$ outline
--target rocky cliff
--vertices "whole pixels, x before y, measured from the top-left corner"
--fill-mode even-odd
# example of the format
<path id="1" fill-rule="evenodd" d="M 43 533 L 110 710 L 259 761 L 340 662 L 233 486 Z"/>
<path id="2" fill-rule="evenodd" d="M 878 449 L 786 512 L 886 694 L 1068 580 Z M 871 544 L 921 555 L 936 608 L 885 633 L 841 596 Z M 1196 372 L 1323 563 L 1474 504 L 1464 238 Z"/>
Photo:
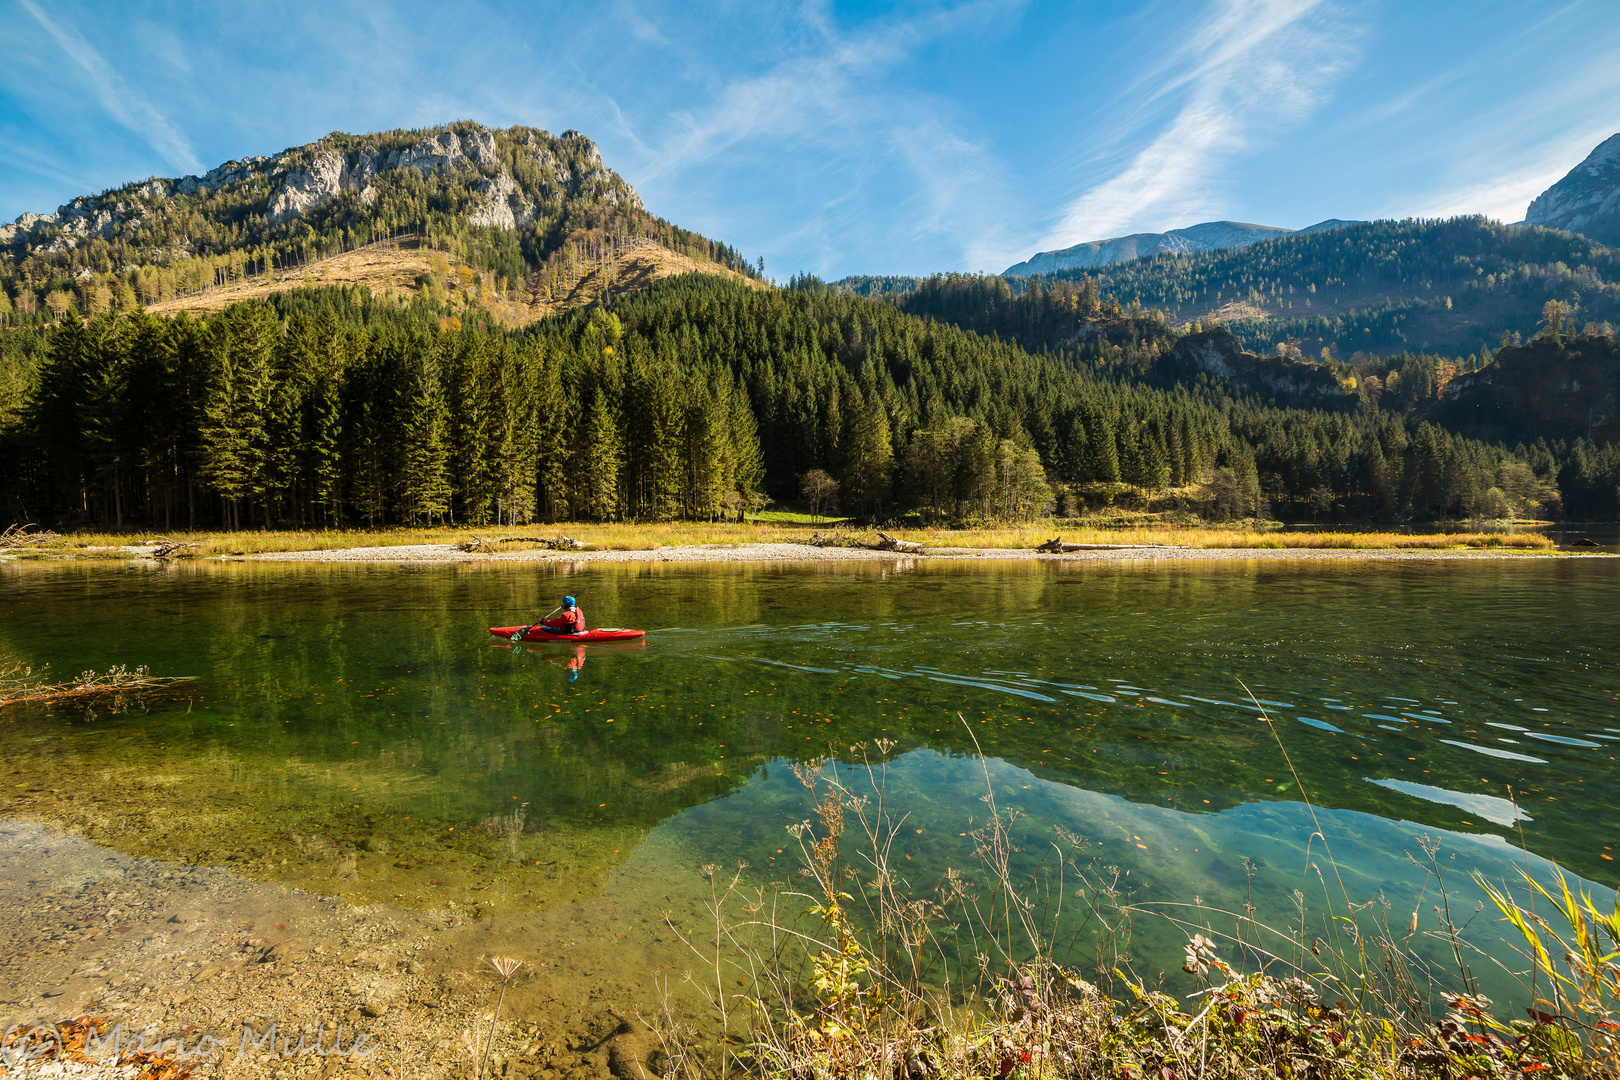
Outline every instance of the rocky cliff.
<path id="1" fill-rule="evenodd" d="M 1579 233 L 1590 239 L 1609 246 L 1620 246 L 1620 132 L 1597 146 L 1589 156 L 1555 184 L 1530 203 L 1523 223 Z"/>
<path id="2" fill-rule="evenodd" d="M 1065 270 L 1090 268 L 1162 254 L 1192 253 L 1227 248 L 1241 248 L 1257 242 L 1289 234 L 1296 230 L 1231 221 L 1214 221 L 1161 233 L 1142 233 L 1111 239 L 1086 242 L 1064 249 L 1038 253 L 1027 260 L 1013 265 L 1003 272 L 1005 276 L 1024 276 Z M 1306 232 L 1342 228 L 1358 222 L 1331 219 L 1297 231 Z"/>
<path id="3" fill-rule="evenodd" d="M 1167 361 L 1165 373 L 1186 380 L 1202 374 L 1226 381 L 1242 391 L 1255 394 L 1281 404 L 1310 406 L 1345 402 L 1350 392 L 1342 385 L 1336 372 L 1323 365 L 1296 359 L 1262 356 L 1245 352 L 1233 334 L 1221 327 L 1185 336 L 1178 341 Z"/>
<path id="4" fill-rule="evenodd" d="M 604 165 L 591 140 L 572 130 L 558 136 L 528 128 L 490 129 L 471 122 L 421 132 L 355 136 L 338 134 L 270 156 L 229 161 L 201 176 L 147 180 L 97 196 L 81 196 L 50 214 L 23 214 L 12 225 L 0 226 L 0 243 L 19 255 L 30 249 L 49 254 L 68 252 L 93 239 L 124 240 L 141 247 L 141 238 L 163 219 L 218 207 L 234 217 L 258 218 L 269 234 L 287 232 L 292 225 L 349 196 L 351 216 L 365 217 L 383 190 L 410 184 L 406 172 L 460 196 L 457 209 L 470 225 L 513 230 L 533 225 L 544 209 L 575 203 L 643 210 L 633 187 Z"/>

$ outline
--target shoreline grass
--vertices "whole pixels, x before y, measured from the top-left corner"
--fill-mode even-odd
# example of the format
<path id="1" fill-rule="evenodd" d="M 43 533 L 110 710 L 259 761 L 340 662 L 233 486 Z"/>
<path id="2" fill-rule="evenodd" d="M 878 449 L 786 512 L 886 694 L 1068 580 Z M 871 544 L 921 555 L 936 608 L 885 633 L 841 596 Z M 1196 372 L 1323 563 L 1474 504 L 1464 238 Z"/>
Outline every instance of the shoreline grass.
<path id="1" fill-rule="evenodd" d="M 665 922 L 698 962 L 685 976 L 704 997 L 726 1035 L 713 1049 L 698 1045 L 668 1010 L 658 1026 L 666 1048 L 665 1077 L 696 1080 L 735 1075 L 776 1080 L 1259 1080 L 1613 1080 L 1620 1076 L 1620 908 L 1608 914 L 1558 874 L 1552 891 L 1525 872 L 1519 886 L 1552 910 L 1539 916 L 1504 885 L 1474 877 L 1513 932 L 1524 968 L 1514 970 L 1529 1020 L 1480 996 L 1473 965 L 1495 962 L 1463 936 L 1473 920 L 1455 921 L 1439 841 L 1419 840 L 1437 928 L 1419 930 L 1417 910 L 1404 934 L 1380 892 L 1358 903 L 1344 887 L 1319 822 L 1311 837 L 1325 906 L 1326 924 L 1308 928 L 1306 893 L 1294 891 L 1299 916 L 1292 925 L 1265 924 L 1251 904 L 1231 912 L 1204 905 L 1138 903 L 1121 890 L 1118 868 L 1085 853 L 1087 842 L 1058 825 L 1044 856 L 1024 855 L 1010 831 L 1019 813 L 998 806 L 987 768 L 983 812 L 967 822 L 979 873 L 950 870 L 937 882 L 915 880 L 893 851 L 909 815 L 887 795 L 888 740 L 850 745 L 841 777 L 832 756 L 793 766 L 814 802 L 809 818 L 787 826 L 798 848 L 800 882 L 744 883 L 745 862 L 733 873 L 708 865 L 711 922 L 701 931 Z M 1130 957 L 1132 919 L 1165 919 L 1185 938 L 1183 971 L 1193 979 L 1194 994 L 1173 993 L 1164 978 L 1138 974 L 1155 959 Z M 1064 902 L 1082 907 L 1096 940 L 1088 971 L 1065 963 L 1056 920 Z M 1440 966 L 1418 954 L 1415 941 L 1442 944 Z"/>
<path id="2" fill-rule="evenodd" d="M 866 546 L 877 540 L 874 528 L 807 519 L 736 522 L 576 523 L 470 527 L 463 526 L 167 532 L 141 530 L 71 532 L 8 550 L 13 557 L 128 558 L 130 546 L 155 546 L 166 540 L 180 540 L 192 545 L 172 552 L 174 559 L 421 545 L 455 545 L 480 537 L 495 551 L 532 550 L 531 544 L 493 542 L 502 537 L 520 537 L 530 541 L 566 534 L 597 550 L 633 551 L 675 547 L 727 547 L 766 543 L 807 543 L 818 534 L 833 534 L 835 546 Z M 885 525 L 886 533 L 934 549 L 1016 550 L 1032 548 L 1060 534 L 1065 542 L 1094 545 L 1135 545 L 1203 549 L 1472 550 L 1545 551 L 1554 549 L 1554 540 L 1540 532 L 1451 532 L 1413 533 L 1379 530 L 1284 530 L 1274 525 L 1189 525 L 1096 517 L 1017 524 L 965 527 Z"/>

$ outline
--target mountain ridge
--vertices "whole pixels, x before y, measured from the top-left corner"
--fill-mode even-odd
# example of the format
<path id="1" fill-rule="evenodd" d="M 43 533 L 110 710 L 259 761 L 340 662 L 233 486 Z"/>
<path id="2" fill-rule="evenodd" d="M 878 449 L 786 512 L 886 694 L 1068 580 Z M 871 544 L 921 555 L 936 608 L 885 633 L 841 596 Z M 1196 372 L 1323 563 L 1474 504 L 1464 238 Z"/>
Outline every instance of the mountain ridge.
<path id="1" fill-rule="evenodd" d="M 162 201 L 235 188 L 267 185 L 263 215 L 268 225 L 281 225 L 324 207 L 342 194 L 355 191 L 358 202 L 370 206 L 378 196 L 372 181 L 385 172 L 412 168 L 424 177 L 436 172 L 474 172 L 481 176 L 476 188 L 486 201 L 470 216 L 475 224 L 515 229 L 534 222 L 537 203 L 546 198 L 589 191 L 610 205 L 624 201 L 636 209 L 644 209 L 632 185 L 604 165 L 595 143 L 573 129 L 556 136 L 531 128 L 490 129 L 470 121 L 428 129 L 412 144 L 387 148 L 403 131 L 353 136 L 340 132 L 272 154 L 232 159 L 202 174 L 131 182 L 97 195 L 80 195 L 48 214 L 23 213 L 10 225 L 0 226 L 0 244 L 14 247 L 44 239 L 46 252 L 69 250 L 97 235 L 107 240 L 129 221 L 138 224 Z M 529 151 L 539 172 L 538 183 L 520 184 L 497 142 L 497 134 L 510 137 L 518 149 Z M 348 148 L 343 143 L 365 139 L 359 147 Z"/>
<path id="2" fill-rule="evenodd" d="M 1163 254 L 1185 254 L 1227 248 L 1242 248 L 1254 243 L 1287 235 L 1343 228 L 1360 222 L 1333 218 L 1297 230 L 1225 220 L 1207 222 L 1159 233 L 1148 232 L 1082 243 L 1066 248 L 1038 253 L 1005 269 L 1001 276 L 1029 276 L 1066 270 L 1093 268 Z"/>
<path id="3" fill-rule="evenodd" d="M 1529 204 L 1523 224 L 1536 225 L 1577 233 L 1609 246 L 1620 246 L 1620 132 L 1601 143 L 1581 162 Z"/>

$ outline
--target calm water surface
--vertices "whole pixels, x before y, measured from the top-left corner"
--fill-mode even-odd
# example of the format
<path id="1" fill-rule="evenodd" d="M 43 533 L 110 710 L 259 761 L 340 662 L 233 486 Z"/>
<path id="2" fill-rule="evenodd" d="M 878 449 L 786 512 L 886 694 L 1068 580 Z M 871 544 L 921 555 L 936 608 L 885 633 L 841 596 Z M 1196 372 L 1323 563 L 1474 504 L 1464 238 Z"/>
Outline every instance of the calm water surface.
<path id="1" fill-rule="evenodd" d="M 1436 885 L 1413 859 L 1428 836 L 1466 918 L 1478 896 L 1467 876 L 1565 867 L 1608 897 L 1620 857 L 1620 566 L 1608 560 L 1243 562 L 1176 565 L 966 563 L 763 565 L 143 566 L 0 565 L 0 650 L 59 674 L 123 663 L 198 680 L 143 712 L 11 711 L 0 732 L 7 773 L 0 813 L 47 817 L 123 850 L 234 867 L 244 873 L 374 902 L 498 912 L 609 898 L 633 860 L 663 868 L 665 882 L 696 878 L 697 865 L 746 863 L 757 880 L 787 879 L 798 860 L 785 827 L 810 815 L 789 763 L 830 753 L 844 769 L 889 738 L 888 800 L 910 815 L 895 854 L 923 885 L 971 862 L 970 822 L 983 821 L 986 777 L 1032 853 L 1069 829 L 1137 903 L 1256 904 L 1261 918 L 1297 919 L 1293 889 L 1321 909 L 1323 861 L 1307 794 L 1351 901 L 1385 899 L 1400 926 L 1414 909 L 1431 929 Z M 493 646 L 484 628 L 540 616 L 564 590 L 580 596 L 591 624 L 648 627 L 642 647 Z M 1132 951 L 1152 971 L 1179 965 L 1176 934 L 1142 924 Z M 1492 934 L 1490 912 L 1474 918 L 1477 938 Z"/>

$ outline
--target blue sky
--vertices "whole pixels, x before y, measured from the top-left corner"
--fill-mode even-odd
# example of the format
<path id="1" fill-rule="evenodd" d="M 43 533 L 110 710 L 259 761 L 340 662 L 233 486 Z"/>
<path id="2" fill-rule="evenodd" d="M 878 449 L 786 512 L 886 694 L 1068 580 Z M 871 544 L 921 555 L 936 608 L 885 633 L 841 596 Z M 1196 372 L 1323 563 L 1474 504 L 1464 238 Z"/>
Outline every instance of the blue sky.
<path id="1" fill-rule="evenodd" d="M 272 153 L 334 130 L 364 131 L 466 120 L 586 132 L 657 214 L 764 258 L 770 275 L 999 270 L 1039 249 L 1222 218 L 1298 228 L 1322 219 L 1483 214 L 1518 221 L 1528 201 L 1620 127 L 1620 3 L 1415 0 L 1161 0 L 1143 3 L 775 4 L 762 0 L 659 4 L 619 0 L 569 5 L 488 3 L 76 3 L 71 0 L 0 0 L 0 147 L 0 219 L 52 210 L 71 197 L 143 177 L 194 174 L 233 157 Z"/>

